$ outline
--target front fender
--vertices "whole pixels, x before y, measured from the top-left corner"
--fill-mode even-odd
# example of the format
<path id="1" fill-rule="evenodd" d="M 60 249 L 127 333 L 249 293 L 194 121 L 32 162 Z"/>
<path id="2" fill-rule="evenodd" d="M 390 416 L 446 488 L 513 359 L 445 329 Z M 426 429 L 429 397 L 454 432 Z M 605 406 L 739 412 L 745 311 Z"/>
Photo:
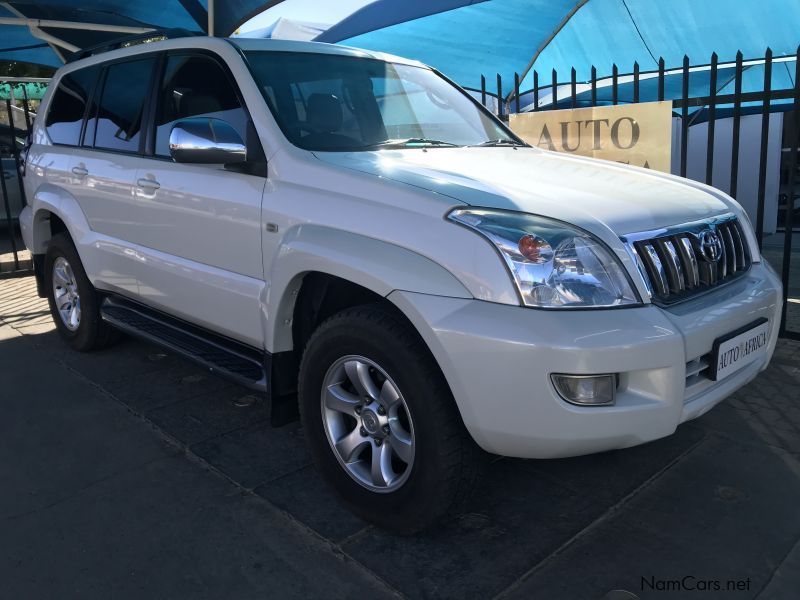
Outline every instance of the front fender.
<path id="1" fill-rule="evenodd" d="M 374 238 L 317 225 L 301 225 L 288 232 L 276 252 L 268 273 L 264 302 L 267 349 L 274 353 L 292 350 L 292 328 L 291 321 L 295 302 L 302 279 L 308 272 L 321 272 L 352 282 L 384 297 L 397 290 L 460 298 L 473 298 L 468 290 L 448 271 L 437 263 L 413 251 Z"/>

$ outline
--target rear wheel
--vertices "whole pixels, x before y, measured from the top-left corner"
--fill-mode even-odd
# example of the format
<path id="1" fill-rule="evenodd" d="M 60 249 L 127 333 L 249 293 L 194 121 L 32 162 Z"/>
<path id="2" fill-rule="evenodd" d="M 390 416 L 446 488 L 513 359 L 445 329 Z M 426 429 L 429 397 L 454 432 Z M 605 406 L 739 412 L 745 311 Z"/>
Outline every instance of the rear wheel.
<path id="1" fill-rule="evenodd" d="M 410 533 L 420 530 L 444 515 L 468 495 L 478 477 L 482 454 L 466 432 L 449 389 L 434 360 L 417 334 L 393 312 L 377 305 L 347 309 L 325 321 L 309 339 L 301 364 L 299 390 L 301 416 L 313 457 L 324 478 L 332 485 L 349 508 L 366 520 L 392 531 Z"/>
<path id="2" fill-rule="evenodd" d="M 50 241 L 45 257 L 44 280 L 45 290 L 56 329 L 64 340 L 76 350 L 87 351 L 104 347 L 118 337 L 117 332 L 101 319 L 99 311 L 99 298 L 87 276 L 72 241 L 66 233 L 56 234 Z"/>

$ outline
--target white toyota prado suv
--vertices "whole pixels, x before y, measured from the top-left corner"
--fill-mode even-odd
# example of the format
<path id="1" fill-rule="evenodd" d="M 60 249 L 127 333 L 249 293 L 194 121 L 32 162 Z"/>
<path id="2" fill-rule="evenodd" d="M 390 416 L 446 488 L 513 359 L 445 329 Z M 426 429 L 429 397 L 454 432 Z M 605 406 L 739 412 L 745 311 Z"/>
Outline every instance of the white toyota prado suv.
<path id="1" fill-rule="evenodd" d="M 578 455 L 633 446 L 672 434 L 678 425 L 707 411 L 766 368 L 775 347 L 780 315 L 781 282 L 761 257 L 749 219 L 737 203 L 716 189 L 665 174 L 530 148 L 460 88 L 432 69 L 413 61 L 326 44 L 188 37 L 126 47 L 80 58 L 59 69 L 37 118 L 25 161 L 26 206 L 20 219 L 25 242 L 34 255 L 40 294 L 48 298 L 57 330 L 70 346 L 84 352 L 106 345 L 121 331 L 153 341 L 266 395 L 278 424 L 300 415 L 312 455 L 322 474 L 354 512 L 387 529 L 409 532 L 425 527 L 465 496 L 476 479 L 485 453 L 539 459 Z"/>

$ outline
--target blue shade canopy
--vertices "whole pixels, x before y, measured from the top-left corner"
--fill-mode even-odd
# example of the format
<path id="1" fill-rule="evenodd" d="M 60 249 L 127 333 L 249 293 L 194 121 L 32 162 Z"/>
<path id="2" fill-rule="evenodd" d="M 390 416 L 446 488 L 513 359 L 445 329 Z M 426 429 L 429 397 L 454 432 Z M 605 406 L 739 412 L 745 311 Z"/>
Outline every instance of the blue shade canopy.
<path id="1" fill-rule="evenodd" d="M 576 13 L 553 40 L 539 55 L 534 66 L 549 82 L 552 69 L 558 70 L 560 81 L 568 81 L 571 67 L 575 66 L 579 80 L 589 78 L 591 66 L 595 64 L 599 76 L 609 75 L 615 62 L 622 72 L 630 72 L 635 60 L 643 70 L 658 69 L 658 57 L 663 57 L 667 68 L 680 66 L 686 54 L 693 65 L 710 63 L 711 54 L 717 52 L 720 62 L 734 61 L 737 51 L 741 50 L 747 60 L 763 57 L 767 48 L 771 48 L 775 56 L 794 55 L 800 43 L 800 2 L 795 0 L 670 0 L 591 0 Z M 527 88 L 532 83 L 530 75 L 525 82 Z"/>
<path id="2" fill-rule="evenodd" d="M 0 60 L 10 60 L 57 66 L 73 51 L 104 43 L 129 35 L 133 35 L 156 29 L 181 29 L 201 33 L 209 33 L 209 0 L 43 0 L 13 0 L 0 5 Z M 219 36 L 228 36 L 241 24 L 259 12 L 277 4 L 283 0 L 210 0 L 213 11 L 213 34 Z"/>
<path id="3" fill-rule="evenodd" d="M 0 60 L 28 62 L 43 65 L 56 66 L 62 63 L 47 43 L 33 37 L 27 27 L 6 25 L 0 27 Z M 0 17 L 8 16 L 0 6 Z"/>
<path id="4" fill-rule="evenodd" d="M 494 86 L 494 75 L 500 72 L 507 90 L 511 88 L 514 72 L 522 73 L 538 49 L 566 20 L 573 10 L 584 3 L 576 0 L 430 0 L 424 2 L 407 2 L 396 0 L 377 0 L 323 33 L 315 41 L 334 42 L 409 57 L 436 67 L 463 86 L 478 88 L 481 74 L 490 76 Z"/>
<path id="5" fill-rule="evenodd" d="M 364 33 L 415 20 L 470 5 L 481 3 L 488 0 L 429 0 L 425 2 L 399 2 L 393 0 L 372 2 L 328 29 L 327 31 L 318 37 L 317 41 L 324 42 L 333 42 L 355 37 Z"/>
<path id="6" fill-rule="evenodd" d="M 571 67 L 577 68 L 579 80 L 588 78 L 592 63 L 597 67 L 599 76 L 609 75 L 615 62 L 622 72 L 630 71 L 635 60 L 643 70 L 656 69 L 659 56 L 663 56 L 668 67 L 680 66 L 685 53 L 690 56 L 692 64 L 708 63 L 712 52 L 717 52 L 721 62 L 734 60 L 738 49 L 748 58 L 763 57 L 766 47 L 771 46 L 776 56 L 794 54 L 800 41 L 800 5 L 797 0 L 587 0 L 488 0 L 481 2 L 465 0 L 430 0 L 423 2 L 396 0 L 378 0 L 331 28 L 316 39 L 401 55 L 420 60 L 437 68 L 465 87 L 479 88 L 481 75 L 486 75 L 488 89 L 495 91 L 497 72 L 502 76 L 505 95 L 512 89 L 514 73 L 526 74 L 522 88 L 532 87 L 531 64 L 540 72 L 540 81 L 550 81 L 552 69 L 558 69 L 560 81 L 568 81 Z"/>

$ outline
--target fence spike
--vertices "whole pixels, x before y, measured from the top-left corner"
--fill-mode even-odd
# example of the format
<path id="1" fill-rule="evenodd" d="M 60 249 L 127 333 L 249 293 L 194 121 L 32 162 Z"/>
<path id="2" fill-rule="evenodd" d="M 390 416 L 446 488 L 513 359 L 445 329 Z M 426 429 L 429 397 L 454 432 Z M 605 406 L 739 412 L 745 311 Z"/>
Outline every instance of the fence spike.
<path id="1" fill-rule="evenodd" d="M 764 216 L 766 196 L 767 160 L 769 137 L 769 128 L 771 108 L 772 90 L 771 86 L 772 80 L 772 50 L 768 47 L 765 55 L 764 72 L 764 98 L 762 104 L 761 136 L 758 185 L 756 225 L 756 235 L 759 247 L 762 247 L 764 227 Z"/>
<path id="2" fill-rule="evenodd" d="M 686 177 L 688 165 L 687 161 L 688 157 L 688 100 L 690 60 L 688 55 L 684 55 L 682 73 L 681 114 L 681 159 L 680 176 Z"/>
<path id="3" fill-rule="evenodd" d="M 717 96 L 718 56 L 715 51 L 711 56 L 709 89 L 708 118 L 708 125 L 706 163 L 706 173 L 705 180 L 706 184 L 711 185 L 713 180 L 714 144 L 715 140 L 716 110 Z"/>
<path id="4" fill-rule="evenodd" d="M 577 96 L 576 83 L 577 75 L 576 70 L 573 66 L 571 69 L 570 81 L 571 91 L 571 108 L 576 108 Z"/>
<path id="5" fill-rule="evenodd" d="M 736 61 L 734 83 L 734 97 L 732 131 L 731 158 L 731 174 L 729 192 L 732 197 L 736 198 L 738 195 L 738 181 L 739 159 L 741 120 L 741 104 L 743 61 L 743 53 L 738 51 L 736 57 Z"/>
<path id="6" fill-rule="evenodd" d="M 502 117 L 504 113 L 504 103 L 502 83 L 502 75 L 498 73 L 496 74 L 497 92 L 498 116 Z"/>

